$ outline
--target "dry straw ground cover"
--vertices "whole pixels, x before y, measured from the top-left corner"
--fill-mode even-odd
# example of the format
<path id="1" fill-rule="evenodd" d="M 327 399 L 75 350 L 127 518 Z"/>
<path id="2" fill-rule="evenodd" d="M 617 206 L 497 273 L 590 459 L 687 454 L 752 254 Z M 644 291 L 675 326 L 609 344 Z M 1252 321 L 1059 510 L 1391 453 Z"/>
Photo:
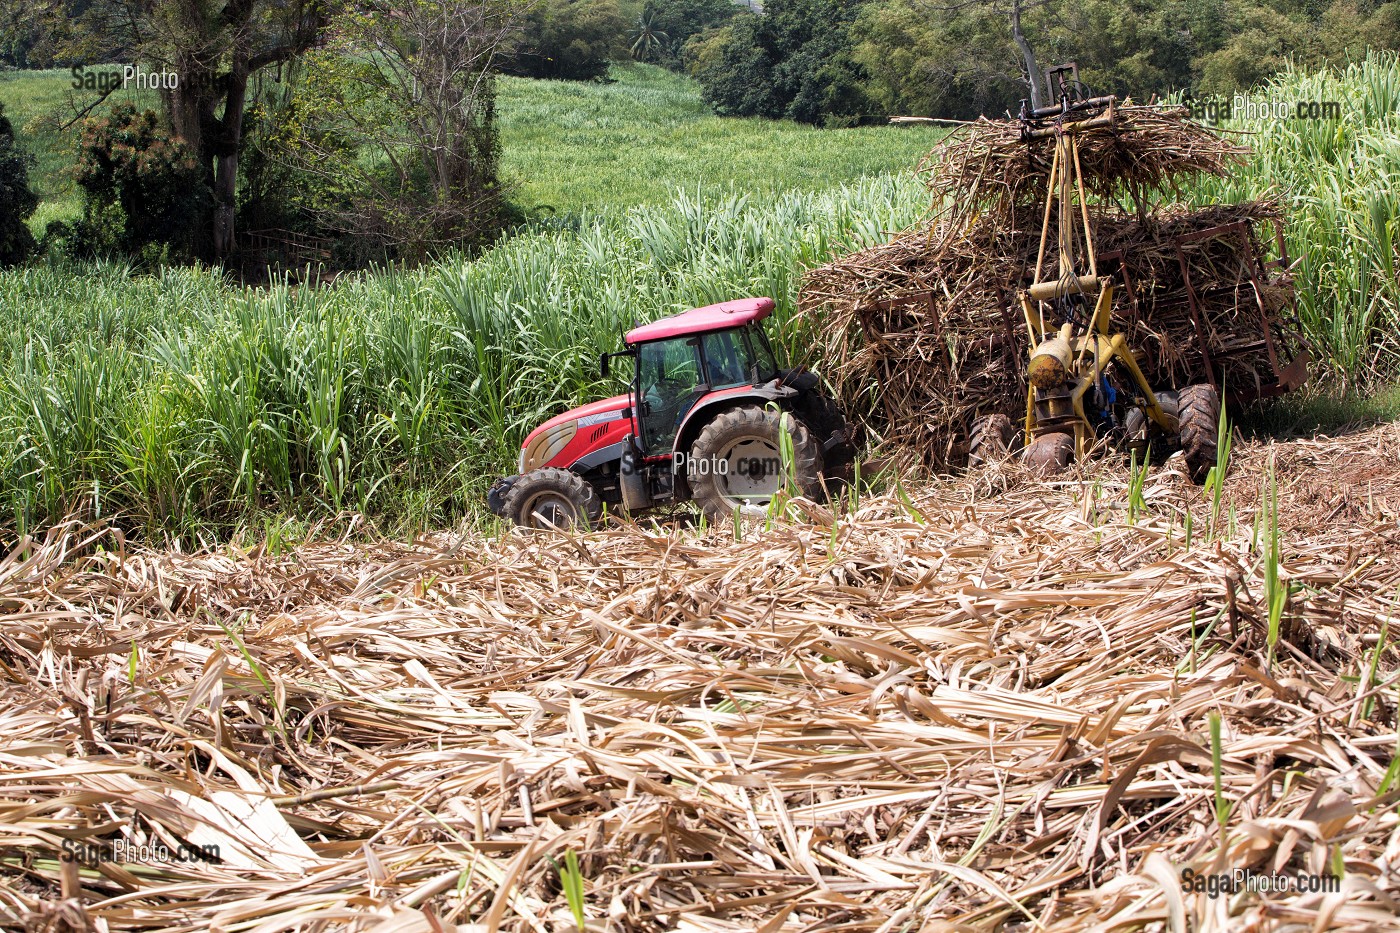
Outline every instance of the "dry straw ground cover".
<path id="1" fill-rule="evenodd" d="M 0 563 L 0 926 L 52 930 L 570 930 L 579 906 L 591 930 L 821 930 L 1050 929 L 1395 928 L 1399 842 L 1395 655 L 1388 642 L 1400 579 L 1400 427 L 1390 424 L 1343 437 L 1240 447 L 1219 509 L 1169 463 L 1137 487 L 1124 470 L 1033 485 L 1010 463 L 918 491 L 864 500 L 852 516 L 807 506 L 807 520 L 736 532 L 617 527 L 576 538 L 506 534 L 369 546 L 323 542 L 286 553 L 129 551 L 105 531 L 65 526 Z M 1337 894 L 1183 894 L 1181 870 L 1342 871 Z M 107 847 L 115 840 L 218 845 L 221 863 L 61 862 L 65 840 Z M 1280 571 L 1270 561 L 1268 463 L 1276 464 Z M 1283 593 L 1276 646 L 1268 648 L 1270 593 Z M 1219 772 L 1212 763 L 1211 714 L 1221 718 Z"/>

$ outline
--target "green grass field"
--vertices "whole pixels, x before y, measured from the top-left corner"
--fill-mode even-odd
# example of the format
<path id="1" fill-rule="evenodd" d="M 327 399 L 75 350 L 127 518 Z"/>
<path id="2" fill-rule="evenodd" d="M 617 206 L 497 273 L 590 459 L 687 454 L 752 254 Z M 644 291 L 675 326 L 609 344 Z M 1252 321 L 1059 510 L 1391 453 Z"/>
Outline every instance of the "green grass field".
<path id="1" fill-rule="evenodd" d="M 860 177 L 910 169 L 946 132 L 929 126 L 871 127 L 846 130 L 821 130 L 788 121 L 716 117 L 702 101 L 694 81 L 650 65 L 614 66 L 612 84 L 503 79 L 500 100 L 504 172 L 518 187 L 517 199 L 528 209 L 546 207 L 562 212 L 621 208 L 670 201 L 679 189 L 730 190 L 756 196 L 793 190 L 820 191 Z"/>
<path id="2" fill-rule="evenodd" d="M 769 195 L 792 190 L 822 191 L 865 176 L 910 169 L 945 131 L 927 127 L 879 127 L 826 131 L 791 122 L 716 117 L 701 100 L 696 82 L 653 65 L 615 65 L 609 84 L 502 78 L 499 99 L 504 174 L 515 189 L 515 201 L 532 214 L 572 214 L 667 202 L 681 189 Z M 0 95 L 25 147 L 36 156 L 35 187 L 43 200 L 30 225 L 40 235 L 49 220 L 76 217 L 81 208 L 75 184 L 68 177 L 79 126 L 62 127 L 96 92 L 72 90 L 70 71 L 0 72 Z M 158 103 L 154 92 L 119 91 L 108 100 L 155 108 Z"/>

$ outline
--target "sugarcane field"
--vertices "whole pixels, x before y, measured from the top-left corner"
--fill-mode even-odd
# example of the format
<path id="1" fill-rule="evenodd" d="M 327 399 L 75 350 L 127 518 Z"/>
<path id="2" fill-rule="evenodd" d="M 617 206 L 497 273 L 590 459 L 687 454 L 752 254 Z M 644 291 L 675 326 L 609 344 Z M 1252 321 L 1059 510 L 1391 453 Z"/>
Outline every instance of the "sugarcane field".
<path id="1" fill-rule="evenodd" d="M 916 4 L 908 0 L 379 0 L 369 3 L 0 0 L 0 930 L 18 933 L 951 933 L 955 931 L 1391 931 L 1400 921 L 1400 3 L 1358 1 L 1154 5 L 1115 0 Z"/>

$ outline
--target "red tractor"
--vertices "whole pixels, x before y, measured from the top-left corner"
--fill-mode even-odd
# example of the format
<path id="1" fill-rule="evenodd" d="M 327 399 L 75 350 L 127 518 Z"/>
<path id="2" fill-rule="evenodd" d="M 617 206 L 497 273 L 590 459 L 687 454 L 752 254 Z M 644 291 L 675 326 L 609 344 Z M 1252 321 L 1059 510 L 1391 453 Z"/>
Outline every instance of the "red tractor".
<path id="1" fill-rule="evenodd" d="M 749 515 L 760 513 L 789 474 L 802 494 L 815 498 L 824 494 L 824 479 L 842 476 L 855 455 L 849 428 L 836 403 L 821 391 L 816 374 L 781 367 L 760 322 L 775 308 L 772 298 L 747 298 L 690 310 L 628 332 L 624 351 L 603 354 L 599 364 L 605 378 L 615 357 L 631 357 L 633 374 L 629 392 L 560 414 L 534 429 L 524 440 L 517 475 L 497 479 L 487 495 L 491 511 L 527 528 L 586 527 L 598 520 L 606 503 L 611 511 L 632 513 L 657 505 L 695 500 L 712 523 L 730 517 L 736 508 Z M 785 469 L 781 449 L 784 431 L 791 439 L 791 466 Z"/>

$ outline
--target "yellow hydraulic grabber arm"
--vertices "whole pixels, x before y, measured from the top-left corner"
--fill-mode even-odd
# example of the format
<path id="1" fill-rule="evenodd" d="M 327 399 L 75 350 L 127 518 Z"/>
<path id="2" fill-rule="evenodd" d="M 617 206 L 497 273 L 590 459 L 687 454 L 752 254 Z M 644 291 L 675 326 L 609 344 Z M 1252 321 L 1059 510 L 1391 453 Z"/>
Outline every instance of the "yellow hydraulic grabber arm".
<path id="1" fill-rule="evenodd" d="M 1114 126 L 1117 102 L 1113 96 L 1075 100 L 1076 81 L 1064 80 L 1072 65 L 1050 71 L 1060 77 L 1061 101 L 1058 106 L 1022 113 L 1022 138 L 1029 143 L 1053 138 L 1054 146 L 1034 281 L 1018 295 L 1029 334 L 1028 387 L 1024 427 L 1028 461 L 1043 473 L 1057 472 L 1069 457 L 1083 457 L 1103 431 L 1118 428 L 1116 412 L 1125 406 L 1108 375 L 1115 363 L 1130 378 L 1133 401 L 1163 433 L 1178 432 L 1178 415 L 1162 406 L 1122 335 L 1110 332 L 1114 285 L 1111 275 L 1102 274 L 1098 268 L 1077 137 L 1089 129 Z M 1055 234 L 1055 268 L 1050 270 L 1047 256 L 1053 219 Z"/>

